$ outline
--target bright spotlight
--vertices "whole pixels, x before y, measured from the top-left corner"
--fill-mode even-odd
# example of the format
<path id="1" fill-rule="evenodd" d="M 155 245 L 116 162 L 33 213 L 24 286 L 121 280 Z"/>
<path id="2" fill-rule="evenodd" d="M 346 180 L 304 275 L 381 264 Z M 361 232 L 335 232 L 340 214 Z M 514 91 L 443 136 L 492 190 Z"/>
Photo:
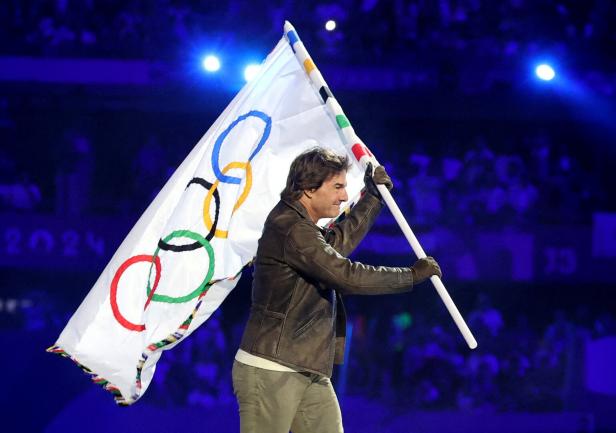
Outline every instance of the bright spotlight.
<path id="1" fill-rule="evenodd" d="M 540 64 L 542 65 L 537 66 L 535 70 L 536 75 L 542 80 L 547 81 L 548 81 L 552 80 L 555 76 L 555 72 L 553 68 L 549 65 L 545 64 Z"/>
<path id="2" fill-rule="evenodd" d="M 244 77 L 246 81 L 250 81 L 256 76 L 260 69 L 260 65 L 256 64 L 251 64 L 247 66 L 246 67 L 244 71 Z"/>
<path id="3" fill-rule="evenodd" d="M 219 70 L 221 66 L 220 61 L 216 56 L 212 55 L 208 55 L 203 59 L 202 64 L 203 68 L 207 71 L 210 72 L 214 72 Z"/>
<path id="4" fill-rule="evenodd" d="M 336 27 L 336 22 L 333 20 L 328 20 L 325 25 L 325 29 L 328 31 L 333 31 Z"/>

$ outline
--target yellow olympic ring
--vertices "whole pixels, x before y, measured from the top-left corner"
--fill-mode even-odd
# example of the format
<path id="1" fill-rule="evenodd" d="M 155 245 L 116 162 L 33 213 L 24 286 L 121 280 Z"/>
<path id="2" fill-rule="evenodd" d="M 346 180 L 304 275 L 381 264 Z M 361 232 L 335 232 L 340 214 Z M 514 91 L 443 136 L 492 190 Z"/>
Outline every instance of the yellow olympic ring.
<path id="1" fill-rule="evenodd" d="M 233 209 L 232 214 L 241 206 L 247 197 L 252 185 L 252 171 L 250 162 L 231 162 L 223 168 L 222 173 L 224 174 L 231 169 L 237 168 L 246 170 L 246 182 L 244 188 Z M 211 231 L 212 223 L 209 213 L 209 209 L 214 192 L 217 188 L 221 180 L 216 180 L 211 188 L 209 189 L 203 204 L 203 215 L 204 223 L 207 229 Z M 216 229 L 214 236 L 220 238 L 227 238 L 228 234 L 228 231 Z"/>

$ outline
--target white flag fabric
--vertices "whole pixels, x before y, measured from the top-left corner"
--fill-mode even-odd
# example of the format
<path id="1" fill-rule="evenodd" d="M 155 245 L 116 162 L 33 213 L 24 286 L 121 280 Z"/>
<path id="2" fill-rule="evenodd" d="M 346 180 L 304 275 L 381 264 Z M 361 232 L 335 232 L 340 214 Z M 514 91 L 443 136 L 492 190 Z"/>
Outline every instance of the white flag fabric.
<path id="1" fill-rule="evenodd" d="M 283 38 L 261 66 L 258 75 L 243 88 L 185 159 L 129 233 L 50 351 L 72 359 L 98 383 L 113 393 L 118 404 L 131 404 L 141 397 L 150 383 L 162 351 L 171 348 L 205 321 L 218 307 L 235 285 L 243 267 L 254 257 L 266 216 L 280 198 L 292 160 L 301 152 L 315 146 L 327 147 L 340 154 L 347 154 L 340 128 L 325 106 L 293 52 L 287 40 Z M 356 197 L 363 185 L 363 172 L 354 164 L 347 176 L 349 197 Z"/>

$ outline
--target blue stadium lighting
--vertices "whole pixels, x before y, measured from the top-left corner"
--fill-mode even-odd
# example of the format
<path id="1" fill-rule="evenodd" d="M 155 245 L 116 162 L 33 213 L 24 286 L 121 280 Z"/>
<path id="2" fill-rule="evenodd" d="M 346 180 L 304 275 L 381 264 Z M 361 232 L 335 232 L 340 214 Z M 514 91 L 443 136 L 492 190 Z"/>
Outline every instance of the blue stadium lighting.
<path id="1" fill-rule="evenodd" d="M 336 27 L 336 22 L 333 20 L 328 20 L 325 25 L 325 29 L 328 31 L 333 31 Z"/>
<path id="2" fill-rule="evenodd" d="M 250 81 L 256 76 L 260 69 L 260 65 L 256 64 L 249 64 L 244 70 L 244 77 L 247 82 Z"/>
<path id="3" fill-rule="evenodd" d="M 206 71 L 211 72 L 215 72 L 219 70 L 221 66 L 220 60 L 215 56 L 213 55 L 208 55 L 203 59 L 202 64 L 203 67 Z"/>
<path id="4" fill-rule="evenodd" d="M 555 72 L 554 70 L 550 65 L 546 64 L 542 64 L 538 66 L 537 66 L 535 70 L 536 76 L 542 80 L 547 81 L 548 81 L 552 80 L 555 76 Z"/>

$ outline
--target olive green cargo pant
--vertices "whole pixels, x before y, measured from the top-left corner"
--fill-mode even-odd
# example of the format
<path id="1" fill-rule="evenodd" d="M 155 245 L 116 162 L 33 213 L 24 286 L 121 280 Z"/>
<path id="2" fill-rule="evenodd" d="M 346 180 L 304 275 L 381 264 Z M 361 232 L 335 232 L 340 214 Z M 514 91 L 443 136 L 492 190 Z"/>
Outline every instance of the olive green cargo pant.
<path id="1" fill-rule="evenodd" d="M 283 372 L 261 369 L 234 361 L 232 373 L 234 393 L 238 399 L 241 433 L 286 433 L 290 430 L 294 433 L 343 433 L 341 413 L 337 398 L 329 378 L 309 373 Z"/>

